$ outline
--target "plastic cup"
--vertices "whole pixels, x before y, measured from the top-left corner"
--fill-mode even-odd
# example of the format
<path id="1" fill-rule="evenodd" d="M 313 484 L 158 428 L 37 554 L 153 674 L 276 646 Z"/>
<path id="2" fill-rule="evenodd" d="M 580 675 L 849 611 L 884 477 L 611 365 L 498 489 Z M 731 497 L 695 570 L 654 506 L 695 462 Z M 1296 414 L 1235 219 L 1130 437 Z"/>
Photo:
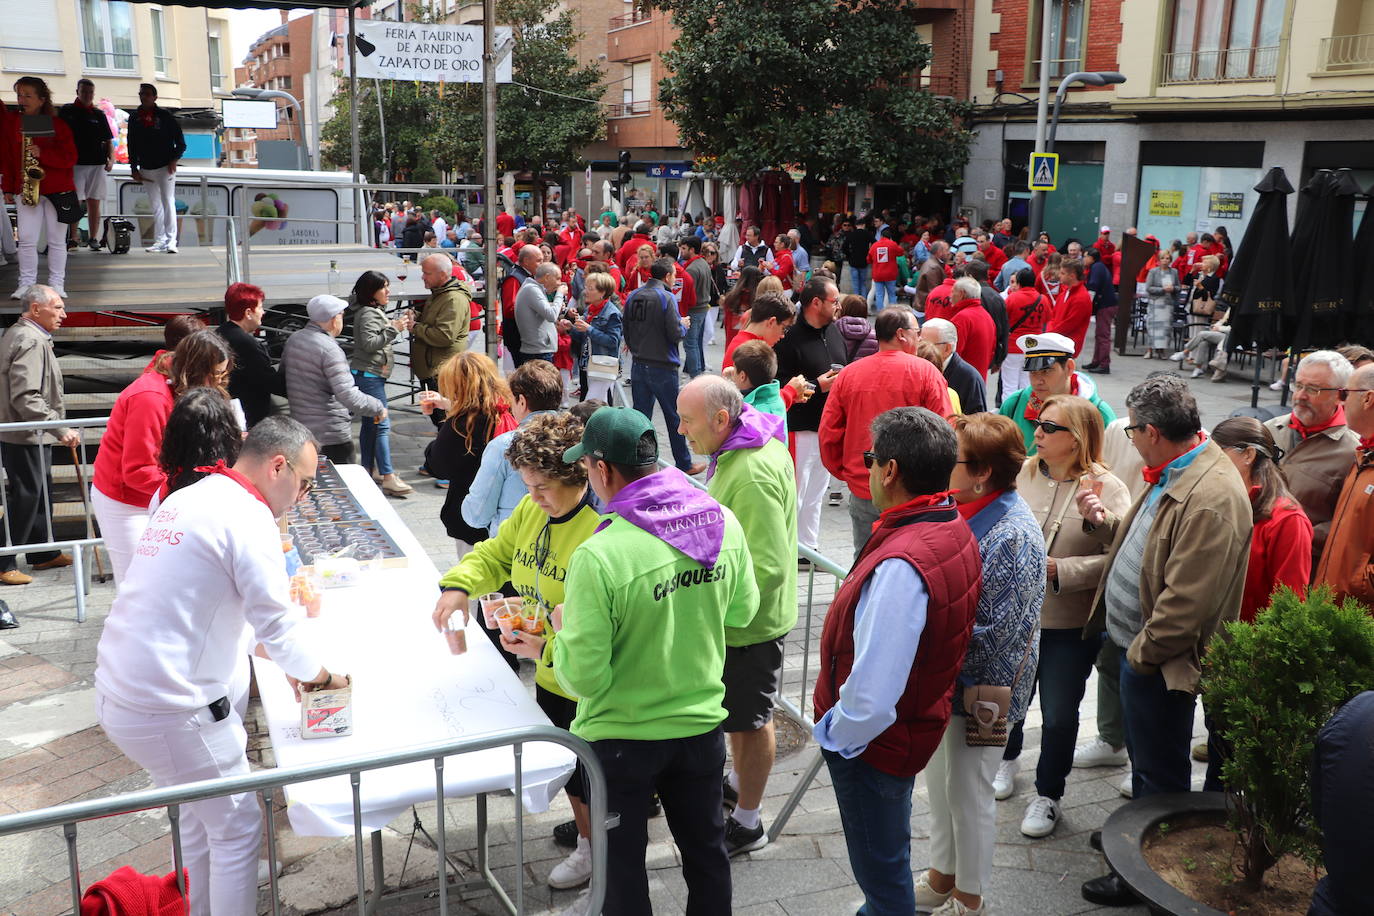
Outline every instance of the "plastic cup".
<path id="1" fill-rule="evenodd" d="M 450 621 L 449 628 L 445 628 L 444 635 L 450 651 L 454 655 L 461 655 L 467 653 L 466 634 L 465 629 L 460 628 L 456 629 L 451 628 L 452 624 Z"/>
<path id="2" fill-rule="evenodd" d="M 499 592 L 491 593 L 480 596 L 479 601 L 486 625 L 489 629 L 495 627 L 497 615 L 503 611 L 506 605 L 506 597 Z"/>
<path id="3" fill-rule="evenodd" d="M 503 637 L 508 640 L 514 641 L 514 631 L 520 627 L 520 623 L 521 617 L 517 614 L 513 615 L 503 611 L 496 618 L 495 622 Z"/>
<path id="4" fill-rule="evenodd" d="M 541 635 L 543 631 L 543 620 L 544 612 L 542 607 L 537 602 L 526 602 L 521 609 L 520 616 L 520 627 L 526 632 L 533 635 Z"/>
<path id="5" fill-rule="evenodd" d="M 1099 480 L 1085 480 L 1083 482 L 1083 489 L 1087 490 L 1095 496 L 1100 498 L 1103 490 L 1103 482 Z"/>

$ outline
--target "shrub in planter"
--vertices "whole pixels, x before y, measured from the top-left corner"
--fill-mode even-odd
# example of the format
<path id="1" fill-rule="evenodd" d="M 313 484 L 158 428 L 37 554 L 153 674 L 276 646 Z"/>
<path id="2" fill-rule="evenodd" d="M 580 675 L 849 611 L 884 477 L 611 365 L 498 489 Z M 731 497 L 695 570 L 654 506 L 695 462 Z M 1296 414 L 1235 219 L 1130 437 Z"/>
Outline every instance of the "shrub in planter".
<path id="1" fill-rule="evenodd" d="M 1251 624 L 1234 622 L 1209 647 L 1204 667 L 1203 693 L 1210 715 L 1234 748 L 1221 773 L 1234 802 L 1232 825 L 1243 848 L 1242 880 L 1248 887 L 1259 888 L 1265 871 L 1283 855 L 1292 852 L 1315 863 L 1320 853 L 1319 838 L 1311 817 L 1310 768 L 1315 738 L 1322 725 L 1343 702 L 1374 685 L 1374 621 L 1364 607 L 1351 599 L 1337 607 L 1328 588 L 1313 588 L 1304 600 L 1285 587 L 1275 592 L 1270 606 Z"/>

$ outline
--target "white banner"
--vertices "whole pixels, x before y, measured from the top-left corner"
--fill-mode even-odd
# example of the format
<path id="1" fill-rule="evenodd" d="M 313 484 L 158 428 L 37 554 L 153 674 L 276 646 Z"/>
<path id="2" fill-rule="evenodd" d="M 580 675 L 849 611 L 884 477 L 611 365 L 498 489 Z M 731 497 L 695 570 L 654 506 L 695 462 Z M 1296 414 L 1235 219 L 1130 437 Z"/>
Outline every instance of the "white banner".
<path id="1" fill-rule="evenodd" d="M 483 79 L 483 28 L 479 26 L 457 26 L 366 20 L 356 22 L 359 77 L 381 79 L 481 83 Z M 498 54 L 496 80 L 499 84 L 512 82 L 512 55 L 508 46 L 512 39 L 512 28 L 497 26 L 494 43 Z"/>

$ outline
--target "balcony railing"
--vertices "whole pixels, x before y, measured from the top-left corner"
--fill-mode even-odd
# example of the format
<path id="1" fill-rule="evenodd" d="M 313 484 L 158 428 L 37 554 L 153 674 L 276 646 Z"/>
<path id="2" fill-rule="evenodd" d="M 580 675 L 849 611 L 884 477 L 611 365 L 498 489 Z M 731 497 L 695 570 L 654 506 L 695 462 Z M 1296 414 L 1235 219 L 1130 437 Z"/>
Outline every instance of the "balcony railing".
<path id="1" fill-rule="evenodd" d="M 1374 34 L 1359 34 L 1355 35 L 1335 36 L 1321 39 L 1320 48 L 1320 56 L 1323 72 L 1374 69 Z"/>
<path id="2" fill-rule="evenodd" d="M 1256 48 L 1239 48 L 1190 52 L 1170 52 L 1164 54 L 1162 83 L 1169 84 L 1229 82 L 1272 80 L 1276 74 L 1279 56 L 1279 46 Z"/>
<path id="3" fill-rule="evenodd" d="M 927 91 L 936 96 L 954 96 L 955 79 L 948 75 L 939 75 L 921 74 L 914 82 L 915 87 Z"/>
<path id="4" fill-rule="evenodd" d="M 613 30 L 651 21 L 653 12 L 647 7 L 640 7 L 636 2 L 631 11 L 615 17 L 610 17 L 608 29 Z"/>
<path id="5" fill-rule="evenodd" d="M 607 118 L 614 118 L 649 115 L 654 106 L 649 99 L 623 103 L 612 103 L 607 106 Z"/>

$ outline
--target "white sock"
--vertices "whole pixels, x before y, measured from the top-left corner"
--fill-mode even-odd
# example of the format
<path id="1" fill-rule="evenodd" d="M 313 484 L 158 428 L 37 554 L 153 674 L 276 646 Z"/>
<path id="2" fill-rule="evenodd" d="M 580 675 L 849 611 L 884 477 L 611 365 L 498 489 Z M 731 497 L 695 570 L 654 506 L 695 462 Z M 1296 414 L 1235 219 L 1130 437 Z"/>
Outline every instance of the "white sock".
<path id="1" fill-rule="evenodd" d="M 585 851 L 589 849 L 590 841 L 589 837 L 585 836 L 579 835 L 577 841 L 577 851 Z"/>
<path id="2" fill-rule="evenodd" d="M 750 809 L 745 809 L 738 807 L 733 812 L 733 818 L 744 827 L 751 829 L 758 827 L 760 823 L 760 808 Z"/>
<path id="3" fill-rule="evenodd" d="M 737 772 L 732 769 L 727 775 L 726 779 L 731 788 L 737 793 L 739 792 L 739 778 Z"/>

